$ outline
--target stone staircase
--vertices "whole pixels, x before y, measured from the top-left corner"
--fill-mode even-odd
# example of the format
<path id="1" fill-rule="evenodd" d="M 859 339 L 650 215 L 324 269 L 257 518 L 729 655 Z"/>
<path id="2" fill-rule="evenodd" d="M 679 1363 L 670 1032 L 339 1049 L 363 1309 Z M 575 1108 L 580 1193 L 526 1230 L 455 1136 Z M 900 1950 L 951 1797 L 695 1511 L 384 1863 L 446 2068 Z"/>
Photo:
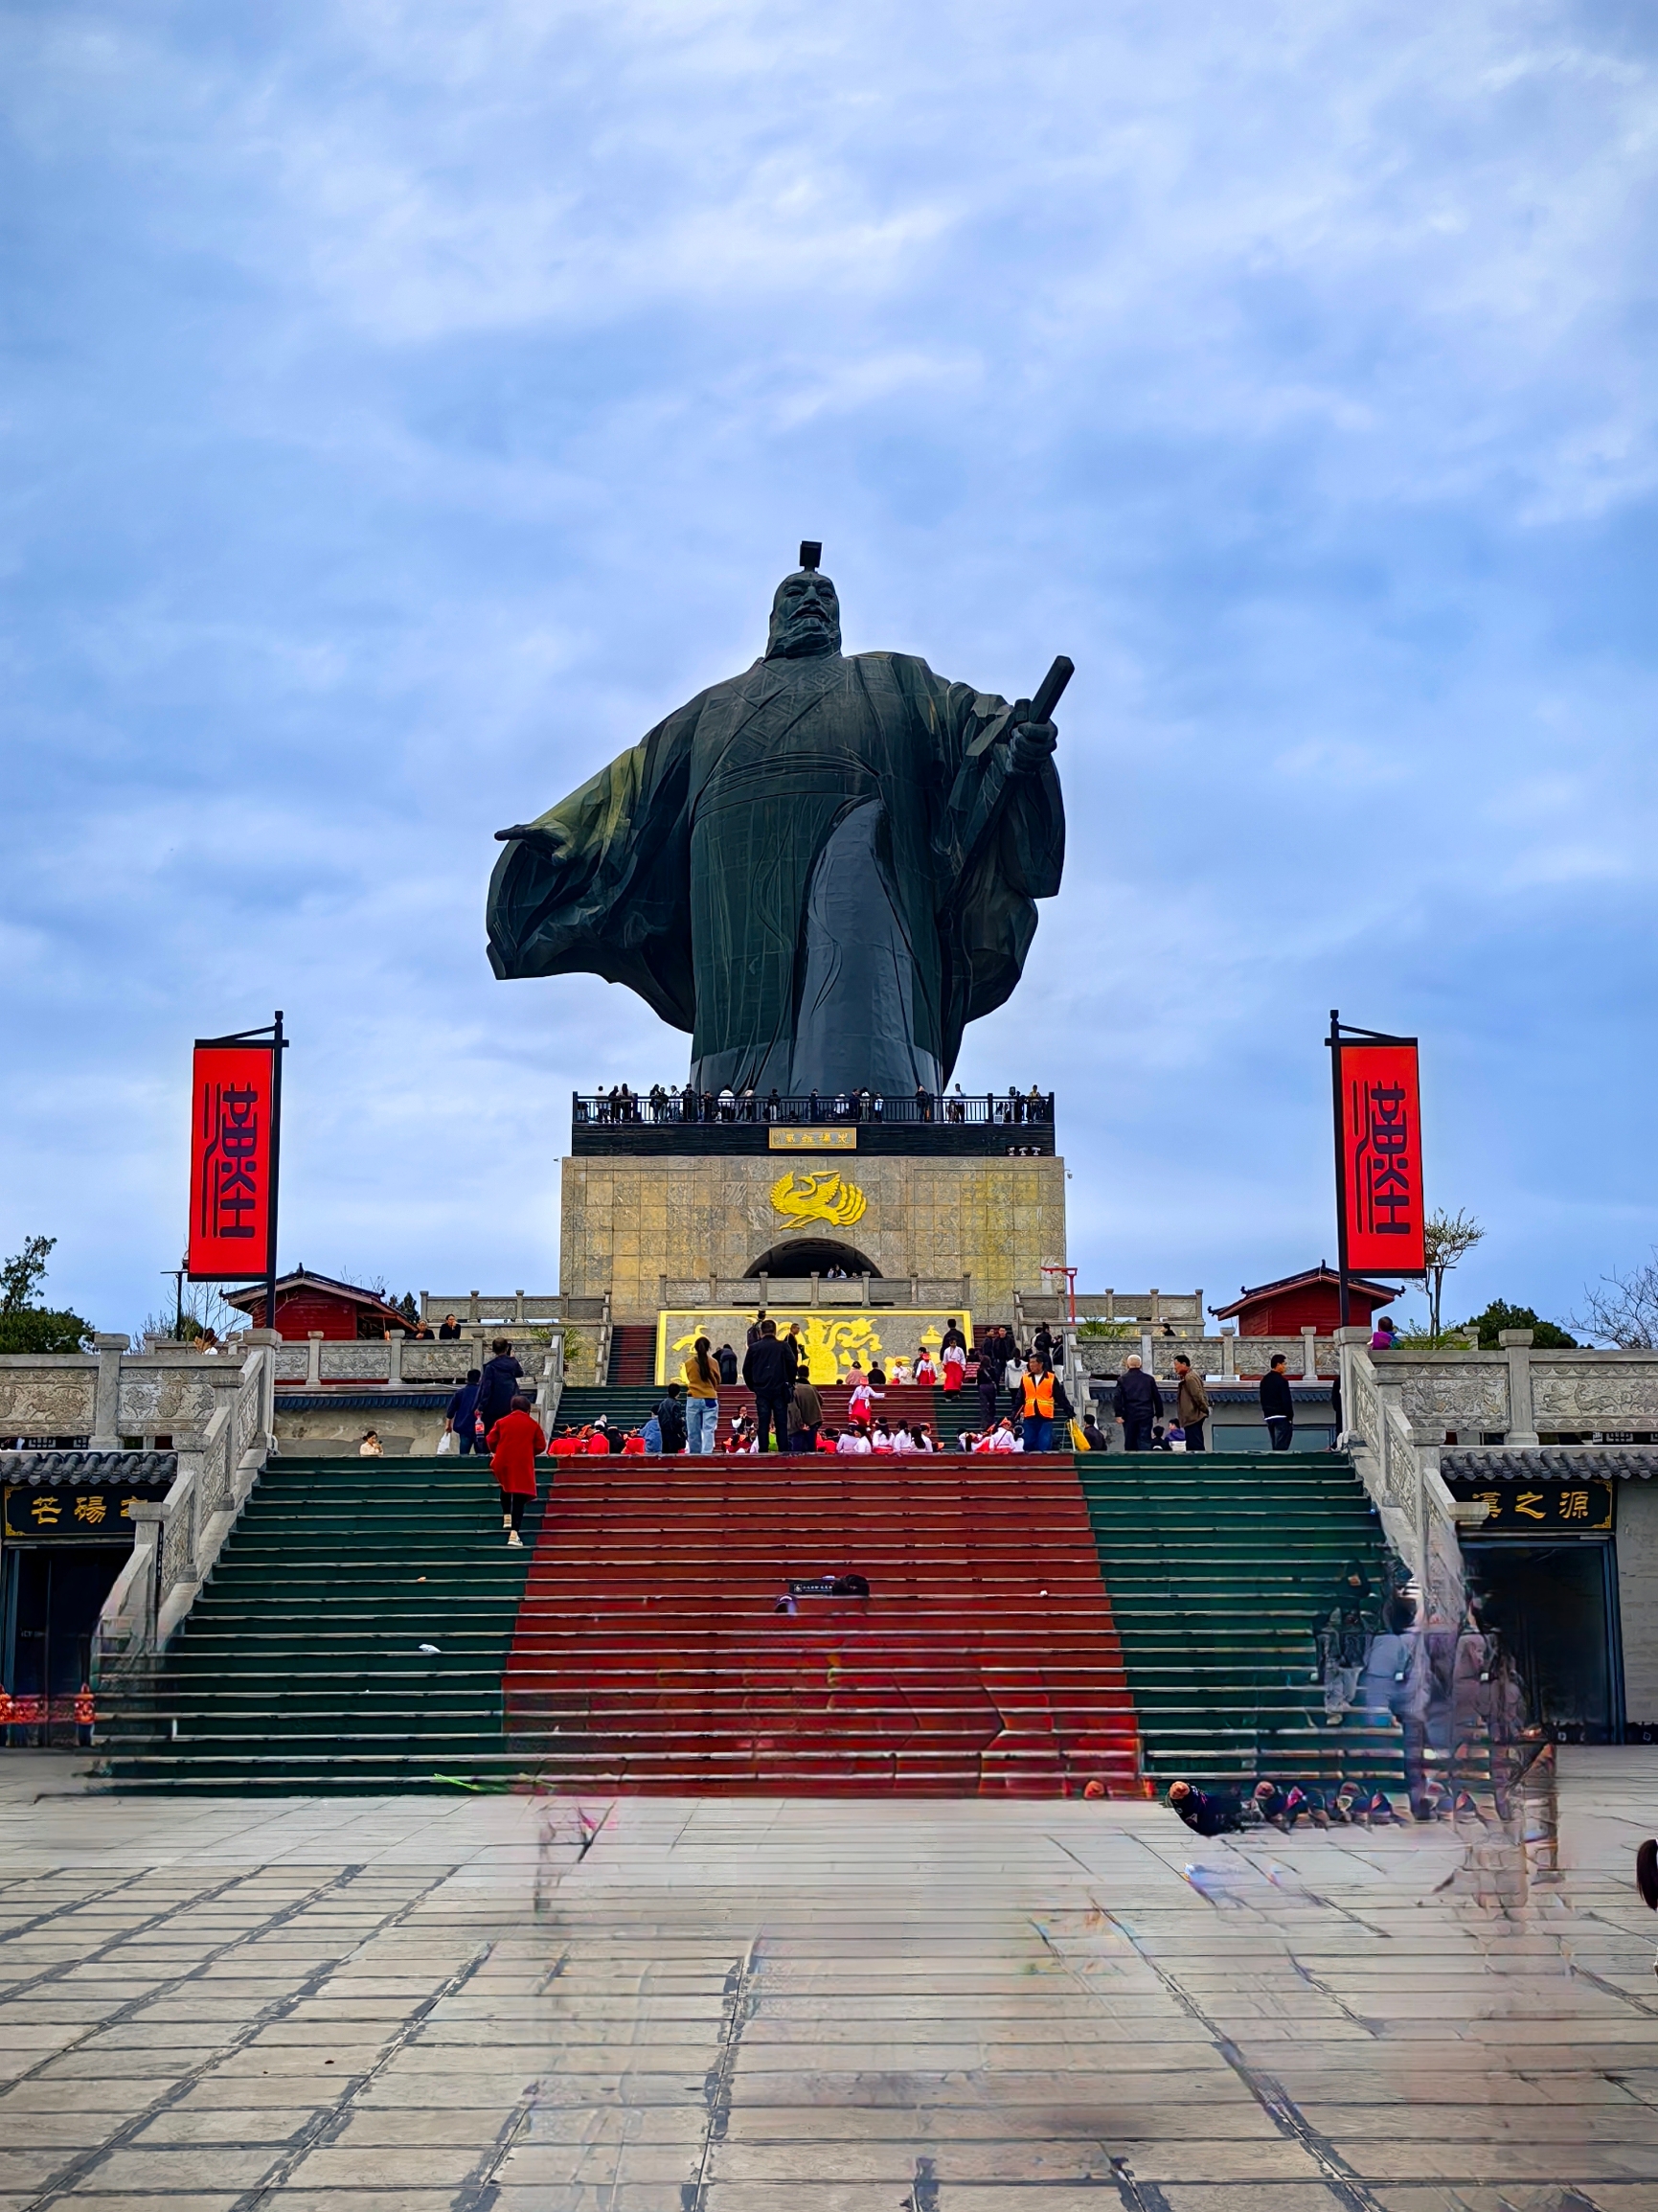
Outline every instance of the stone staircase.
<path id="1" fill-rule="evenodd" d="M 1381 1586 L 1380 1525 L 1348 1457 L 1334 1454 L 1079 1454 L 1077 1463 L 1108 1581 L 1141 1730 L 1145 1772 L 1162 1785 L 1182 1775 L 1199 1782 L 1237 1783 L 1261 1773 L 1325 1782 L 1352 1777 L 1396 1789 L 1401 1774 L 1398 1732 L 1365 1730 L 1351 1717 L 1335 1728 L 1326 1723 L 1315 1670 L 1314 1617 L 1329 1608 L 1340 1570 L 1349 1557 L 1359 1556 Z"/>
<path id="2" fill-rule="evenodd" d="M 502 1679 L 542 1508 L 526 1516 L 524 1550 L 508 1549 L 487 1461 L 475 1457 L 362 1461 L 284 1457 L 268 1463 L 202 1594 L 166 1654 L 102 1686 L 98 1735 L 107 1780 L 124 1790 L 165 1788 L 244 1792 L 404 1790 L 449 1787 L 443 1778 L 497 1779 L 515 1766 L 503 1734 Z"/>
<path id="3" fill-rule="evenodd" d="M 641 1790 L 1063 1794 L 1097 1777 L 1119 1791 L 1136 1787 L 1135 1721 L 1085 1507 L 1071 1459 L 932 1456 L 900 1459 L 722 1455 L 664 1458 L 575 1458 L 560 1463 L 507 1669 L 508 1729 L 521 1759 L 555 1787 Z M 869 1599 L 801 1598 L 795 1617 L 773 1611 L 790 1581 L 854 1569 L 870 1580 Z"/>

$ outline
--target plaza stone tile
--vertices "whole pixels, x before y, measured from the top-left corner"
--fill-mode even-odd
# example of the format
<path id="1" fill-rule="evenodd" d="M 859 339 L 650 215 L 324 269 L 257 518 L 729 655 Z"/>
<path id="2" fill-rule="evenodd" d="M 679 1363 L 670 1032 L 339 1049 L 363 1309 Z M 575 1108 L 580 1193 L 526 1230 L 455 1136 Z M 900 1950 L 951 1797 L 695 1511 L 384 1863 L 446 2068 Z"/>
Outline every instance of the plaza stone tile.
<path id="1" fill-rule="evenodd" d="M 1204 1845 L 1199 1852 L 1159 1807 L 1022 1802 L 599 1801 L 600 1839 L 582 1859 L 560 1837 L 580 1806 L 526 1799 L 441 1807 L 414 1799 L 252 1807 L 82 1799 L 11 1808 L 0 1853 L 38 1895 L 169 1869 L 18 1940 L 30 1970 L 0 2025 L 30 2080 L 0 2097 L 0 2142 L 54 2171 L 109 2143 L 65 2203 L 215 2208 L 282 2169 L 260 2212 L 436 2212 L 493 2192 L 503 2212 L 660 2212 L 701 2178 L 701 2212 L 898 2205 L 921 2181 L 981 2212 L 1055 2212 L 1132 2199 L 1183 2212 L 1309 2212 L 1353 2197 L 1391 2212 L 1658 2212 L 1658 2025 L 1648 1970 L 1653 1935 L 1627 1884 L 1631 1822 L 1575 1815 L 1562 1890 L 1506 1919 L 1437 1890 L 1461 1847 L 1385 1834 Z M 1658 1759 L 1633 1752 L 1625 1796 L 1658 1802 Z M 1321 2143 L 1360 2178 L 1335 2193 Z M 1208 1896 L 1181 1871 L 1195 1859 L 1222 1879 Z M 349 1859 L 370 1871 L 331 1890 Z M 462 1988 L 415 2017 L 461 1971 Z"/>

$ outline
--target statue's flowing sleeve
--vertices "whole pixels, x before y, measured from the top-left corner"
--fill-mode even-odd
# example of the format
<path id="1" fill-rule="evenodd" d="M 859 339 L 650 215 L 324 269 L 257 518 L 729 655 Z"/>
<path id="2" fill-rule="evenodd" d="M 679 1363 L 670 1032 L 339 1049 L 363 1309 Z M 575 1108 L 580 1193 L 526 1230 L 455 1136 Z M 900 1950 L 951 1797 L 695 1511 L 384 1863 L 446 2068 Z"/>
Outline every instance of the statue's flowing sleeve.
<path id="1" fill-rule="evenodd" d="M 680 710 L 532 825 L 541 835 L 510 843 L 493 870 L 488 902 L 488 955 L 495 974 L 504 979 L 591 971 L 635 991 L 667 1023 L 689 1032 L 694 1027 L 694 985 L 691 939 L 689 784 L 692 743 L 701 698 Z"/>
<path id="2" fill-rule="evenodd" d="M 945 802 L 936 821 L 934 843 L 939 924 L 944 963 L 942 1004 L 944 1065 L 953 1066 L 966 1023 L 991 1012 L 1009 999 L 1018 981 L 1037 925 L 1035 901 L 1057 894 L 1064 859 L 1064 812 L 1058 775 L 1051 756 L 1034 768 L 1015 769 L 1011 762 L 1011 707 L 1007 700 L 962 684 L 947 684 L 926 670 L 929 708 Z"/>

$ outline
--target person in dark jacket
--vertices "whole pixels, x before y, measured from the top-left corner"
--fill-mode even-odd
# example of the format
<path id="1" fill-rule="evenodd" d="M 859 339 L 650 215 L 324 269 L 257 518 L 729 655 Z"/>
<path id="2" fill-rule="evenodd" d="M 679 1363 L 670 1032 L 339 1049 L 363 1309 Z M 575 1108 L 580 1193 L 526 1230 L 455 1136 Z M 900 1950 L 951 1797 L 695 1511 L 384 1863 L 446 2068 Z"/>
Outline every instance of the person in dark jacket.
<path id="1" fill-rule="evenodd" d="M 1128 1355 L 1113 1394 L 1113 1412 L 1124 1427 L 1125 1451 L 1147 1451 L 1152 1448 L 1152 1432 L 1155 1422 L 1164 1409 L 1162 1397 L 1154 1379 L 1145 1372 L 1140 1355 Z"/>
<path id="2" fill-rule="evenodd" d="M 468 1370 L 465 1384 L 451 1398 L 445 1412 L 445 1428 L 454 1433 L 458 1440 L 457 1450 L 463 1455 L 473 1452 L 486 1455 L 488 1448 L 476 1420 L 482 1371 L 473 1368 Z"/>
<path id="3" fill-rule="evenodd" d="M 1273 1356 L 1268 1372 L 1261 1380 L 1259 1388 L 1261 1407 L 1268 1430 L 1271 1449 L 1276 1452 L 1290 1450 L 1294 1425 L 1294 1403 L 1286 1370 L 1286 1358 L 1283 1354 Z"/>
<path id="4" fill-rule="evenodd" d="M 738 1380 L 738 1359 L 734 1348 L 724 1343 L 714 1356 L 719 1374 L 721 1385 L 725 1387 L 735 1386 Z"/>
<path id="5" fill-rule="evenodd" d="M 1106 1452 L 1109 1448 L 1108 1440 L 1103 1430 L 1099 1426 L 1095 1414 L 1091 1411 L 1085 1415 L 1082 1425 L 1090 1451 Z"/>
<path id="6" fill-rule="evenodd" d="M 788 1451 L 787 1406 L 792 1386 L 785 1349 L 777 1339 L 775 1322 L 767 1318 L 761 1323 L 761 1335 L 749 1348 L 742 1366 L 742 1380 L 755 1396 L 760 1450 Z M 775 1431 L 776 1443 L 770 1441 Z"/>
<path id="7" fill-rule="evenodd" d="M 681 1384 L 670 1383 L 664 1398 L 653 1410 L 660 1429 L 662 1454 L 676 1455 L 685 1450 L 687 1440 L 687 1425 Z"/>
<path id="8" fill-rule="evenodd" d="M 1199 1835 L 1208 1837 L 1241 1830 L 1244 1824 L 1241 1803 L 1237 1796 L 1222 1790 L 1202 1790 L 1182 1779 L 1171 1784 L 1168 1793 L 1169 1804 L 1186 1825 Z"/>
<path id="9" fill-rule="evenodd" d="M 509 1412 L 524 1370 L 512 1356 L 510 1340 L 496 1339 L 491 1348 L 493 1356 L 482 1370 L 477 1409 L 487 1430 Z"/>

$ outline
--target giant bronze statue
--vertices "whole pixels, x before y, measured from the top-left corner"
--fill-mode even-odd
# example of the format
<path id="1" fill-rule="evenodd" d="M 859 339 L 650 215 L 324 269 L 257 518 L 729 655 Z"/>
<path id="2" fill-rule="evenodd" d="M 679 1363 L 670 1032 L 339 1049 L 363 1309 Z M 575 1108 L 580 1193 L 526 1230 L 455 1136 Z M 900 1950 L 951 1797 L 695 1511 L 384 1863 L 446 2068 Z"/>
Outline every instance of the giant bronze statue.
<path id="1" fill-rule="evenodd" d="M 1051 717 L 1072 665 L 1059 658 L 1034 699 L 1015 703 L 938 677 L 920 658 L 884 651 L 843 656 L 837 597 L 814 544 L 802 544 L 800 568 L 777 588 L 765 655 L 742 674 L 709 688 L 535 822 L 504 830 L 487 909 L 491 964 L 502 978 L 590 971 L 633 988 L 664 1020 L 693 1035 L 691 1082 L 701 1090 L 905 1094 L 944 1087 L 967 1022 L 999 1007 L 1015 988 L 1035 929 L 1034 901 L 1058 891 L 1065 829 Z"/>

